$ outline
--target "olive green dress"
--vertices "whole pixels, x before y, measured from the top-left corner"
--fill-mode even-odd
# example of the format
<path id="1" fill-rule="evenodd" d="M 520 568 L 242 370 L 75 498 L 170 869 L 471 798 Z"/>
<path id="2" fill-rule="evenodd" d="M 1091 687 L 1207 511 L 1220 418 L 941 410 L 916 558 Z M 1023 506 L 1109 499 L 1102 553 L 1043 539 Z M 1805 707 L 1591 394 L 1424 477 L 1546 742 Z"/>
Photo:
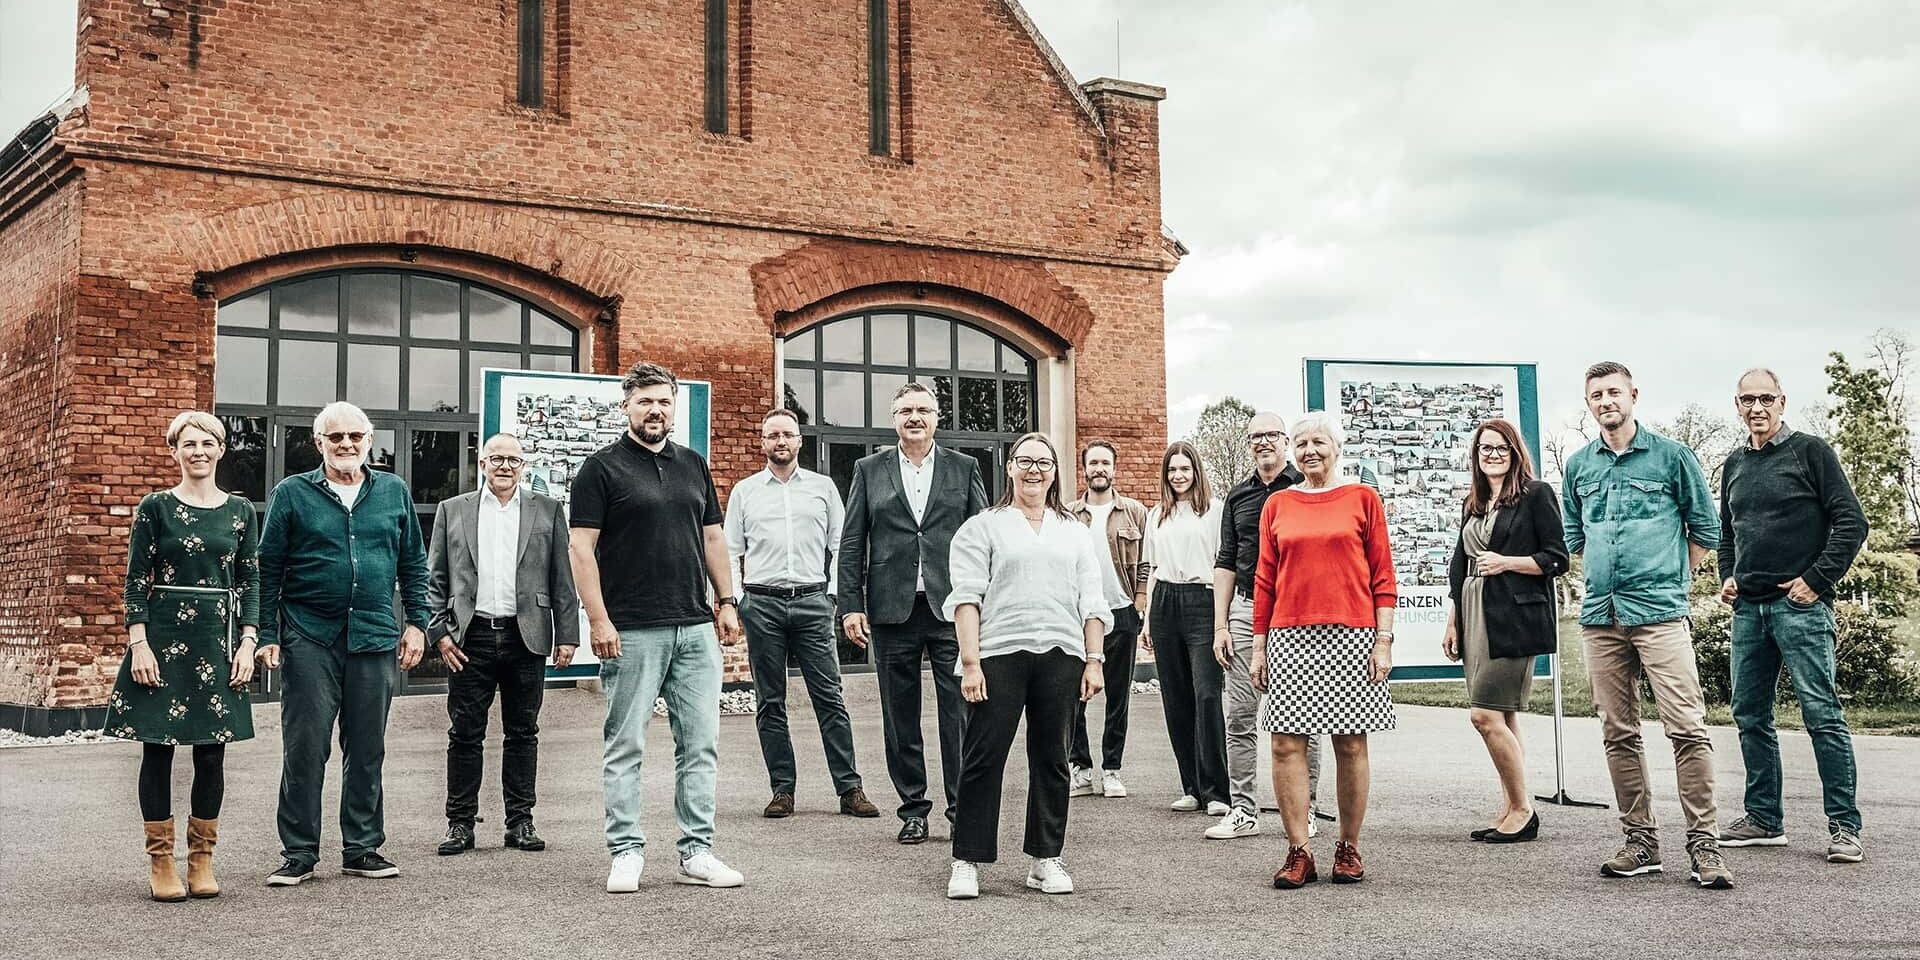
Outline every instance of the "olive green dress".
<path id="1" fill-rule="evenodd" d="M 1471 707 L 1507 712 L 1524 709 L 1529 699 L 1534 660 L 1532 656 L 1496 658 L 1489 656 L 1489 642 L 1483 597 L 1485 580 L 1472 558 L 1487 549 L 1499 510 L 1490 508 L 1483 516 L 1467 518 L 1461 529 L 1462 545 L 1469 559 L 1467 575 L 1462 586 L 1460 601 L 1461 637 L 1465 676 Z"/>
<path id="2" fill-rule="evenodd" d="M 146 623 L 146 640 L 159 665 L 161 684 L 151 688 L 132 679 L 132 655 L 124 659 L 110 699 L 104 727 L 105 735 L 158 744 L 207 744 L 249 739 L 254 735 L 248 691 L 231 688 L 227 629 L 229 609 L 237 603 L 237 624 L 258 626 L 257 517 L 245 498 L 231 495 L 220 507 L 193 507 L 167 491 L 147 495 L 139 505 L 132 524 L 124 598 L 127 624 Z"/>

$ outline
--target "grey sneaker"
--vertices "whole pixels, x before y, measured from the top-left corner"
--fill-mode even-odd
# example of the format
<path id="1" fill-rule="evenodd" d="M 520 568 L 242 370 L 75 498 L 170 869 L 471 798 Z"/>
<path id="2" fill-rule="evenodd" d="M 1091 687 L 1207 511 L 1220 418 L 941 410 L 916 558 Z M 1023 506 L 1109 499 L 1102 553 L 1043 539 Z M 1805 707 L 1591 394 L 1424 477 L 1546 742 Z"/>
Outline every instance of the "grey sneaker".
<path id="1" fill-rule="evenodd" d="M 1603 876 L 1616 877 L 1630 877 L 1662 872 L 1663 868 L 1657 846 L 1636 837 L 1629 837 L 1623 846 L 1613 857 L 1602 864 L 1600 869 Z"/>
<path id="2" fill-rule="evenodd" d="M 1827 851 L 1827 861 L 1835 863 L 1857 863 L 1863 860 L 1864 854 L 1859 834 L 1855 831 L 1837 823 L 1829 823 L 1829 843 Z"/>
<path id="3" fill-rule="evenodd" d="M 1768 829 L 1759 825 L 1749 816 L 1741 816 L 1719 834 L 1719 846 L 1726 847 L 1769 846 L 1785 846 L 1788 842 L 1783 829 Z"/>
<path id="4" fill-rule="evenodd" d="M 1725 862 L 1717 842 L 1710 839 L 1697 842 L 1690 846 L 1689 853 L 1691 862 L 1690 879 L 1703 889 L 1730 889 L 1733 885 L 1733 874 Z"/>

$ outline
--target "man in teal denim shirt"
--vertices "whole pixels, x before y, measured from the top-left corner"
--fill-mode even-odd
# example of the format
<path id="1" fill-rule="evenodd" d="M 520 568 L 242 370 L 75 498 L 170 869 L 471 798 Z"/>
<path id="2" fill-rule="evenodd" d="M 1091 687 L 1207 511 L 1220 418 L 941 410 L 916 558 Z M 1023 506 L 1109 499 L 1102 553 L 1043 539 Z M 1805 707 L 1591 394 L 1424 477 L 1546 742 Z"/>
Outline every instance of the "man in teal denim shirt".
<path id="1" fill-rule="evenodd" d="M 1632 413 L 1638 395 L 1626 366 L 1606 361 L 1586 371 L 1586 403 L 1603 434 L 1569 459 L 1563 475 L 1563 521 L 1568 551 L 1584 555 L 1585 595 L 1580 616 L 1595 704 L 1603 722 L 1603 740 L 1626 840 L 1620 851 L 1600 866 L 1603 876 L 1629 877 L 1662 871 L 1641 736 L 1639 688 L 1643 677 L 1650 683 L 1659 716 L 1674 750 L 1680 797 L 1686 817 L 1691 879 L 1703 888 L 1729 889 L 1733 878 L 1718 848 L 1712 746 L 1705 725 L 1705 708 L 1688 620 L 1690 570 L 1717 547 L 1721 529 L 1708 484 L 1692 451 L 1637 424 Z"/>
<path id="2" fill-rule="evenodd" d="M 341 824 L 344 874 L 376 878 L 398 876 L 398 867 L 378 853 L 384 842 L 382 784 L 385 728 L 393 691 L 393 658 L 404 671 L 420 661 L 428 619 L 426 554 L 408 484 L 392 474 L 367 470 L 365 463 L 373 428 L 364 413 L 350 403 L 335 402 L 316 415 L 313 440 L 325 460 L 321 469 L 285 478 L 272 493 L 261 540 L 262 597 L 259 657 L 265 665 L 283 667 L 283 766 L 277 815 L 284 864 L 267 879 L 270 886 L 294 886 L 311 877 L 319 855 L 321 796 L 332 735 L 337 721 L 342 755 Z M 395 622 L 392 600 L 398 586 L 405 610 L 405 629 Z"/>

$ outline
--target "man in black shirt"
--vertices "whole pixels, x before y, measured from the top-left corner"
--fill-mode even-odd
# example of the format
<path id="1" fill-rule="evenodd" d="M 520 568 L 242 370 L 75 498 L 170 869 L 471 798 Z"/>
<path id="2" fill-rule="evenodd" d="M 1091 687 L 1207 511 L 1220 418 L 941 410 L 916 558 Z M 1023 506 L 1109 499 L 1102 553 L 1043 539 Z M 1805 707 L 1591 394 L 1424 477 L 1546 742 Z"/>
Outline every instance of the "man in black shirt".
<path id="1" fill-rule="evenodd" d="M 1260 516 L 1269 495 L 1301 481 L 1301 474 L 1287 463 L 1285 422 L 1277 413 L 1259 412 L 1247 424 L 1247 440 L 1255 462 L 1255 472 L 1230 490 L 1224 501 L 1220 547 L 1214 568 L 1214 656 L 1224 669 L 1227 705 L 1226 734 L 1231 808 L 1219 822 L 1207 828 L 1203 836 L 1212 839 L 1235 839 L 1259 834 L 1259 804 L 1256 798 L 1258 766 L 1258 738 L 1256 720 L 1261 695 L 1252 685 L 1249 671 L 1252 648 L 1252 594 L 1258 554 Z M 1308 737 L 1309 798 L 1317 796 L 1320 737 Z"/>
<path id="2" fill-rule="evenodd" d="M 719 598 L 718 642 L 730 646 L 744 637 L 734 603 L 721 509 L 707 462 L 700 454 L 670 440 L 678 384 L 674 374 L 652 363 L 636 363 L 622 383 L 629 429 L 616 441 L 582 462 L 571 489 L 570 553 L 577 590 L 589 620 L 591 646 L 600 663 L 608 704 L 604 732 L 603 786 L 610 865 L 608 893 L 635 892 L 644 864 L 639 788 L 645 731 L 657 696 L 666 699 L 675 747 L 675 817 L 681 832 L 677 882 L 722 887 L 739 886 L 743 877 L 712 854 L 722 664 L 707 587 Z"/>
<path id="3" fill-rule="evenodd" d="M 1744 815 L 1721 832 L 1721 846 L 1785 845 L 1779 747 L 1774 725 L 1775 693 L 1782 665 L 1789 672 L 1822 780 L 1829 835 L 1828 861 L 1859 863 L 1861 818 L 1855 802 L 1856 766 L 1850 735 L 1835 682 L 1835 588 L 1868 536 L 1865 515 L 1832 449 L 1818 437 L 1793 431 L 1782 422 L 1787 399 L 1774 373 L 1757 368 L 1746 373 L 1737 384 L 1736 410 L 1750 431 L 1748 442 L 1730 452 L 1721 475 L 1719 569 L 1723 582 L 1720 598 L 1733 606 L 1731 665 L 1732 707 L 1747 771 Z"/>

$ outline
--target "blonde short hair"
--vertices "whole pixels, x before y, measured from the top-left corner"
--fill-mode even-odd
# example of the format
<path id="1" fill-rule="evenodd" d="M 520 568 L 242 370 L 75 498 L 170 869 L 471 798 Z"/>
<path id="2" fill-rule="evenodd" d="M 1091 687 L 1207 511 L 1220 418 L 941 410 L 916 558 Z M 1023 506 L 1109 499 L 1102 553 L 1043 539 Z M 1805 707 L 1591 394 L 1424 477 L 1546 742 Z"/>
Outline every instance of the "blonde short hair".
<path id="1" fill-rule="evenodd" d="M 172 420 L 165 434 L 166 443 L 170 447 L 176 446 L 180 435 L 185 428 L 192 427 L 200 430 L 215 438 L 223 446 L 226 441 L 226 431 L 222 422 L 217 418 L 207 412 L 196 410 L 188 410 L 180 413 Z"/>

